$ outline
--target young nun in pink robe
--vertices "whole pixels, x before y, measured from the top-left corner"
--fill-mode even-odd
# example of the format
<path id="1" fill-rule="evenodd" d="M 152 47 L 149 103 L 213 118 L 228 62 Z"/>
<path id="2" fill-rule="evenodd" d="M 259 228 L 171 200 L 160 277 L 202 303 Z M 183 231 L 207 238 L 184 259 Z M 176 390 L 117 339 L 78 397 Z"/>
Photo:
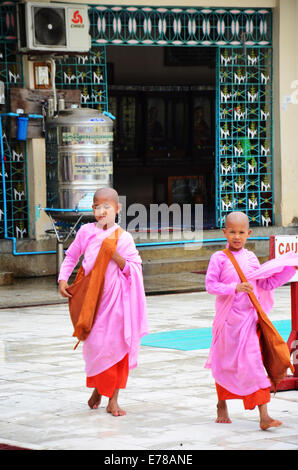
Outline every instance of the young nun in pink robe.
<path id="1" fill-rule="evenodd" d="M 129 370 L 137 366 L 138 355 L 141 337 L 148 333 L 146 307 L 141 260 L 132 237 L 128 232 L 124 231 L 120 236 L 117 244 L 117 248 L 106 270 L 103 294 L 93 327 L 83 346 L 83 354 L 87 379 L 87 387 L 95 388 L 88 402 L 90 408 L 98 408 L 102 395 L 109 396 L 108 412 L 115 416 L 120 416 L 127 413 L 118 406 L 118 393 L 120 388 L 125 388 Z M 67 292 L 67 282 L 80 257 L 84 254 L 82 265 L 87 276 L 94 264 L 98 252 L 104 239 L 112 234 L 120 226 L 115 223 L 116 214 L 120 209 L 117 192 L 111 188 L 104 188 L 95 192 L 93 210 L 97 222 L 84 224 L 78 231 L 75 239 L 66 252 L 66 256 L 62 264 L 58 278 L 60 293 L 67 298 L 71 295 Z"/>
<path id="2" fill-rule="evenodd" d="M 246 241 L 250 234 L 248 217 L 242 212 L 233 212 L 226 218 L 226 226 L 223 230 L 228 242 L 228 247 L 233 254 L 249 282 L 241 282 L 235 268 L 223 251 L 217 251 L 211 256 L 206 276 L 206 289 L 208 293 L 216 295 L 215 307 L 216 311 L 212 329 L 212 342 L 208 359 L 205 366 L 210 369 L 215 380 L 218 397 L 217 412 L 217 423 L 230 423 L 226 400 L 236 398 L 242 398 L 246 409 L 253 409 L 258 406 L 260 414 L 260 427 L 265 430 L 272 426 L 277 427 L 283 423 L 268 416 L 267 404 L 270 400 L 270 382 L 264 369 L 257 330 L 257 324 L 258 316 L 247 293 L 253 290 L 264 310 L 268 315 L 273 306 L 273 290 L 290 280 L 296 272 L 294 267 L 298 265 L 298 256 L 292 253 L 271 260 L 261 266 L 255 254 L 245 248 Z"/>

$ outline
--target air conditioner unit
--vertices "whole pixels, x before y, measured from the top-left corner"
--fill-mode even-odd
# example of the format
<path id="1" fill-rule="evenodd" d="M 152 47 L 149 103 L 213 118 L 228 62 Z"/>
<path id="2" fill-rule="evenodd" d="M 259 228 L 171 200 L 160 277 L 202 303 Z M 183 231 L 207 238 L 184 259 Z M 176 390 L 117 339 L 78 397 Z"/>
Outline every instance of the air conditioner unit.
<path id="1" fill-rule="evenodd" d="M 19 50 L 25 52 L 33 51 L 72 52 L 88 52 L 91 46 L 91 42 L 89 30 L 88 5 L 51 3 L 43 3 L 27 2 L 18 4 L 18 32 Z"/>

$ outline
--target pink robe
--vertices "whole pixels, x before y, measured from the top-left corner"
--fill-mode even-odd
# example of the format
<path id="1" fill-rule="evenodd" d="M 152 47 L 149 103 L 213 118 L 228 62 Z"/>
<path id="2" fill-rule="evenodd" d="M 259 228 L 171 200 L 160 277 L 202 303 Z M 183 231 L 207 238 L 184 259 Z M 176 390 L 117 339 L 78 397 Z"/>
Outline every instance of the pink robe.
<path id="1" fill-rule="evenodd" d="M 142 262 L 130 233 L 124 232 L 118 240 L 117 251 L 126 261 L 125 268 L 121 271 L 115 261 L 111 260 L 106 271 L 104 289 L 99 309 L 92 329 L 83 346 L 83 354 L 85 362 L 85 369 L 87 377 L 92 377 L 106 370 L 118 362 L 129 353 L 129 369 L 136 368 L 141 337 L 147 334 L 148 330 L 145 295 L 143 283 L 142 268 Z M 87 223 L 80 228 L 73 242 L 66 252 L 66 256 L 61 266 L 58 281 L 62 279 L 68 281 L 70 275 L 77 264 L 82 254 L 85 254 L 82 263 L 86 276 L 92 268 L 103 240 L 119 227 L 117 224 L 106 230 L 96 227 L 96 223 Z"/>
<path id="2" fill-rule="evenodd" d="M 256 328 L 258 317 L 247 293 L 236 293 L 235 288 L 241 281 L 232 263 L 222 251 L 217 251 L 211 257 L 206 276 L 206 289 L 208 293 L 216 295 L 215 307 L 216 311 L 212 329 L 212 341 L 209 355 L 205 368 L 211 368 L 213 377 L 217 383 L 229 391 L 237 395 L 244 396 L 271 385 L 264 368 Z M 261 265 L 254 253 L 244 248 L 237 252 L 232 252 L 249 282 L 253 284 L 255 293 L 265 312 L 269 314 L 273 306 L 273 290 L 290 280 L 296 272 L 294 266 L 298 266 L 298 256 L 292 253 L 273 259 Z"/>

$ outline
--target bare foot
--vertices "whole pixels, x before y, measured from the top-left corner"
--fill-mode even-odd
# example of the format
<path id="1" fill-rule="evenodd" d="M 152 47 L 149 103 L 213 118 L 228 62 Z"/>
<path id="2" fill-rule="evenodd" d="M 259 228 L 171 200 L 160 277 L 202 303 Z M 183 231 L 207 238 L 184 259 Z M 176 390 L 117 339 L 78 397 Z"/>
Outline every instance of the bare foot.
<path id="1" fill-rule="evenodd" d="M 120 408 L 117 402 L 110 401 L 106 409 L 107 412 L 112 414 L 114 416 L 122 416 L 126 415 L 126 411 Z"/>
<path id="2" fill-rule="evenodd" d="M 91 409 L 97 409 L 101 401 L 101 395 L 99 395 L 97 389 L 94 389 L 94 390 L 89 400 L 88 399 L 88 404 Z"/>
<path id="3" fill-rule="evenodd" d="M 262 430 L 266 430 L 270 428 L 271 427 L 278 427 L 282 425 L 282 422 L 278 420 L 275 420 L 269 417 L 267 419 L 260 421 L 260 427 Z"/>
<path id="4" fill-rule="evenodd" d="M 225 401 L 223 401 L 219 400 L 217 406 L 217 418 L 215 422 L 218 423 L 230 423 L 232 422 L 229 417 L 228 412 L 227 406 Z"/>
<path id="5" fill-rule="evenodd" d="M 269 416 L 267 409 L 267 404 L 263 404 L 258 406 L 260 414 L 260 427 L 262 430 L 266 430 L 270 428 L 271 427 L 279 427 L 282 423 L 281 421 L 275 420 Z"/>

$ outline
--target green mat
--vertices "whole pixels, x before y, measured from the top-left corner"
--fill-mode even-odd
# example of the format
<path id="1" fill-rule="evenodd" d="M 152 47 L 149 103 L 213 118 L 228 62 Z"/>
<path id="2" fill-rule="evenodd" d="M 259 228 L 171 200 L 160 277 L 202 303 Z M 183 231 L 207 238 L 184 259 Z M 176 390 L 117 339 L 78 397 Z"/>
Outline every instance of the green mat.
<path id="1" fill-rule="evenodd" d="M 175 330 L 149 334 L 141 339 L 141 346 L 147 346 L 161 348 L 181 350 L 189 351 L 192 350 L 209 349 L 211 345 L 211 328 L 197 328 L 199 329 Z M 285 341 L 287 341 L 291 331 L 291 320 L 281 320 L 273 322 L 273 323 L 276 328 Z"/>

